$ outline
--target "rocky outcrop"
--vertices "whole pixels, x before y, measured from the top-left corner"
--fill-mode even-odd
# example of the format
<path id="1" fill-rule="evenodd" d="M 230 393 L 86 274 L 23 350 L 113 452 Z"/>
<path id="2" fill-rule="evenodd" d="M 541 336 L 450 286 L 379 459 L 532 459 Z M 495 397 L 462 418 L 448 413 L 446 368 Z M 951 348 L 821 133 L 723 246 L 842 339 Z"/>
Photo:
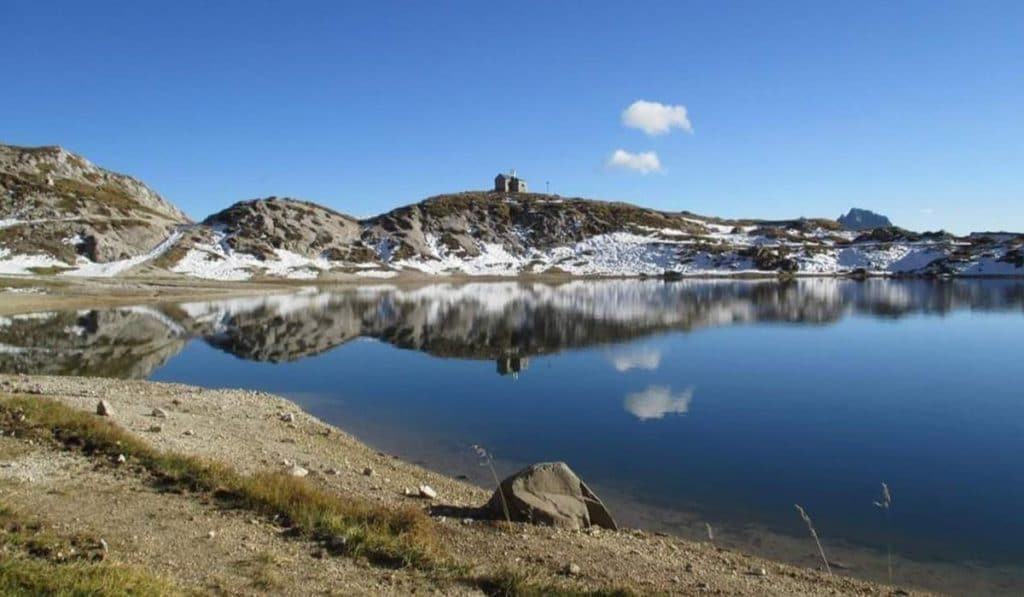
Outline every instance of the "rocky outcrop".
<path id="1" fill-rule="evenodd" d="M 281 250 L 311 258 L 322 258 L 332 261 L 362 261 L 372 258 L 373 252 L 360 246 L 361 229 L 356 219 L 313 203 L 290 198 L 271 197 L 240 202 L 205 219 L 202 223 L 224 234 L 223 243 L 236 252 L 253 255 L 260 259 L 276 258 L 276 251 Z"/>
<path id="2" fill-rule="evenodd" d="M 892 227 L 893 225 L 889 218 L 866 209 L 852 208 L 847 214 L 839 217 L 837 221 L 846 230 L 854 231 L 867 230 L 878 228 Z"/>
<path id="3" fill-rule="evenodd" d="M 365 221 L 364 244 L 381 248 L 382 258 L 400 260 L 416 257 L 437 258 L 440 253 L 469 257 L 479 256 L 483 245 L 497 245 L 513 255 L 524 255 L 532 249 L 543 250 L 580 242 L 595 236 L 617 232 L 667 231 L 676 236 L 700 235 L 708 231 L 704 225 L 679 213 L 663 212 L 627 204 L 529 193 L 506 194 L 498 192 L 465 192 L 433 197 L 416 204 L 403 207 Z"/>
<path id="4" fill-rule="evenodd" d="M 80 257 L 100 263 L 127 259 L 148 252 L 165 240 L 176 227 L 189 222 L 188 216 L 137 179 L 97 167 L 84 158 L 58 147 L 21 147 L 0 145 L 0 249 L 8 254 L 45 255 L 72 266 Z"/>
<path id="5" fill-rule="evenodd" d="M 503 480 L 485 508 L 497 518 L 508 515 L 512 521 L 555 526 L 576 530 L 597 526 L 617 531 L 617 526 L 611 514 L 594 492 L 563 462 L 551 462 L 532 465 Z"/>

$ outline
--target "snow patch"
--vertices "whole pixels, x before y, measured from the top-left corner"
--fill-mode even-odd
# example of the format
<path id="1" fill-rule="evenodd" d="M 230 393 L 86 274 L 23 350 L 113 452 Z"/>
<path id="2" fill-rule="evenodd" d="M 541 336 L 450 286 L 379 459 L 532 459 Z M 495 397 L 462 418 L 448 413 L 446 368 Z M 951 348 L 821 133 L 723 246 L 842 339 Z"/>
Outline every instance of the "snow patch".
<path id="1" fill-rule="evenodd" d="M 162 255 L 179 241 L 182 236 L 181 231 L 176 231 L 149 252 L 132 258 L 104 263 L 93 262 L 83 257 L 79 257 L 75 269 L 61 274 L 66 276 L 85 277 L 113 277 L 141 264 L 154 259 Z"/>

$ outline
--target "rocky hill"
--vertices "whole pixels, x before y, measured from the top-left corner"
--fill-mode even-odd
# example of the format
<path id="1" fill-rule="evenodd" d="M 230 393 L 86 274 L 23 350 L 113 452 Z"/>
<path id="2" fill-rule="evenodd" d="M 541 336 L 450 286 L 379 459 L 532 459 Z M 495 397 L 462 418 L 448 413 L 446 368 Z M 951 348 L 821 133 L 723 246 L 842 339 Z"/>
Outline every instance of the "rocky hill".
<path id="1" fill-rule="evenodd" d="M 137 179 L 97 167 L 84 158 L 57 147 L 32 148 L 0 145 L 0 261 L 16 261 L 0 267 L 0 271 L 10 270 L 20 265 L 31 270 L 78 270 L 85 275 L 122 272 L 134 265 L 132 261 L 155 250 L 170 237 L 179 226 L 189 223 L 188 216 Z"/>
<path id="2" fill-rule="evenodd" d="M 866 209 L 852 208 L 847 214 L 839 217 L 837 221 L 845 230 L 859 231 L 872 229 L 892 227 L 893 225 L 889 218 Z"/>
<path id="3" fill-rule="evenodd" d="M 664 212 L 622 203 L 530 193 L 468 192 L 436 196 L 363 221 L 298 199 L 272 197 L 240 202 L 193 225 L 181 212 L 136 179 L 103 170 L 62 149 L 0 146 L 0 274 L 127 275 L 179 275 L 216 280 L 386 278 L 407 274 L 501 276 L 564 274 L 581 276 L 892 275 L 1024 275 L 1024 236 L 1008 233 L 977 235 L 959 238 L 944 232 L 917 233 L 891 226 L 886 217 L 855 209 L 841 219 L 729 220 L 681 212 Z"/>

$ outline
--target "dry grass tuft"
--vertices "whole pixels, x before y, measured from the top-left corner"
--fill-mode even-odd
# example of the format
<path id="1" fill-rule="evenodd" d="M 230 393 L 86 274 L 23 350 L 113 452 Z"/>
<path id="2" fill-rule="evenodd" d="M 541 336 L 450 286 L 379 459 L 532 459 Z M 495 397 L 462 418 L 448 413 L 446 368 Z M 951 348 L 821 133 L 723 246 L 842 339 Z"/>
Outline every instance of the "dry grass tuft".
<path id="1" fill-rule="evenodd" d="M 562 587 L 537 578 L 521 570 L 510 568 L 504 568 L 496 572 L 475 578 L 474 585 L 487 595 L 495 597 L 632 597 L 638 594 L 626 589 L 594 590 L 584 590 Z"/>
<path id="2" fill-rule="evenodd" d="M 359 499 L 322 490 L 301 479 L 280 473 L 263 473 L 252 476 L 241 475 L 228 466 L 191 457 L 158 451 L 108 420 L 74 409 L 54 400 L 39 398 L 9 397 L 0 401 L 0 427 L 21 437 L 32 436 L 113 461 L 122 454 L 130 465 L 139 465 L 153 475 L 158 483 L 168 489 L 210 493 L 223 503 L 282 518 L 298 533 L 322 542 L 333 553 L 367 558 L 373 563 L 390 566 L 429 566 L 435 558 L 436 542 L 432 523 L 423 511 L 411 507 L 395 508 L 369 504 Z"/>
<path id="3" fill-rule="evenodd" d="M 58 535 L 40 524 L 0 505 L 0 548 L 4 555 L 0 560 L 0 595 L 23 596 L 48 595 L 62 596 L 97 595 L 115 597 L 133 595 L 175 596 L 184 594 L 168 581 L 138 569 L 103 561 L 104 553 L 99 539 L 79 535 L 69 536 Z"/>

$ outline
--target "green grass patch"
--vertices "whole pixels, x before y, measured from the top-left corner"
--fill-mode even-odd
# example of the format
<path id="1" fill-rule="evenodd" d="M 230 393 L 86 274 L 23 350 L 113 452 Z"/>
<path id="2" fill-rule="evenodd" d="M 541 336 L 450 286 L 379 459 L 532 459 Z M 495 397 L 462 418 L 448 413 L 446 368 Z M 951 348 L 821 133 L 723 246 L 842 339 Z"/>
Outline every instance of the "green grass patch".
<path id="1" fill-rule="evenodd" d="M 475 578 L 473 583 L 486 594 L 493 597 L 635 597 L 638 593 L 625 589 L 602 589 L 592 590 L 564 587 L 543 580 L 539 580 L 524 571 L 509 568 L 505 568 L 495 573 Z"/>
<path id="2" fill-rule="evenodd" d="M 185 594 L 165 580 L 128 567 L 110 564 L 77 562 L 64 564 L 54 564 L 44 560 L 14 556 L 0 561 L 0 594 L 7 596 L 97 596 L 112 597 L 145 595 L 150 596 L 176 596 Z"/>
<path id="3" fill-rule="evenodd" d="M 171 490 L 209 493 L 227 506 L 245 508 L 270 517 L 275 516 L 285 519 L 297 534 L 322 542 L 331 552 L 365 558 L 378 565 L 429 567 L 435 560 L 436 542 L 432 523 L 423 511 L 414 507 L 392 508 L 368 503 L 363 500 L 322 490 L 304 480 L 281 473 L 261 473 L 251 476 L 242 475 L 226 465 L 157 450 L 108 420 L 73 408 L 51 399 L 12 396 L 0 400 L 0 425 L 6 431 L 15 431 L 19 436 L 54 441 L 63 446 L 112 461 L 123 454 L 130 462 L 147 470 L 161 486 Z"/>
<path id="4" fill-rule="evenodd" d="M 64 536 L 45 529 L 42 525 L 0 505 L 0 547 L 4 555 L 0 562 L 0 595 L 21 596 L 107 596 L 114 597 L 134 595 L 173 596 L 185 594 L 167 580 L 135 568 L 103 561 L 103 551 L 98 539 L 80 535 Z"/>

